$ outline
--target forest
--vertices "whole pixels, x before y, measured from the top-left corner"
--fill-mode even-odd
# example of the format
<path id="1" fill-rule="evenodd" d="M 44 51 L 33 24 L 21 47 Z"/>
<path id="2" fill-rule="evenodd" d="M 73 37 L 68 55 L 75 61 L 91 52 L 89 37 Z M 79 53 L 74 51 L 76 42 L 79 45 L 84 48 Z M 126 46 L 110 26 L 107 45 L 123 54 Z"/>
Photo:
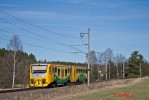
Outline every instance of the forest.
<path id="1" fill-rule="evenodd" d="M 139 53 L 140 52 L 136 50 L 131 53 L 129 58 L 127 58 L 122 54 L 114 54 L 113 50 L 109 48 L 106 49 L 106 50 L 102 52 L 90 51 L 90 78 L 91 82 L 96 81 L 100 81 L 112 79 L 127 78 L 137 78 L 147 76 L 149 76 L 149 63 L 148 61 L 144 59 L 143 55 Z M 81 63 L 72 62 L 58 61 L 38 61 L 37 62 L 36 57 L 33 53 L 29 54 L 23 51 L 23 47 L 20 38 L 16 35 L 14 35 L 10 40 L 7 46 L 7 49 L 3 48 L 0 48 L 0 78 L 1 76 L 0 83 L 0 88 L 6 88 L 23 87 L 27 87 L 29 82 L 29 68 L 30 64 L 37 63 L 46 63 L 57 64 L 73 66 L 82 66 L 87 67 L 87 62 Z M 88 54 L 87 56 L 86 54 L 86 60 L 87 58 Z"/>

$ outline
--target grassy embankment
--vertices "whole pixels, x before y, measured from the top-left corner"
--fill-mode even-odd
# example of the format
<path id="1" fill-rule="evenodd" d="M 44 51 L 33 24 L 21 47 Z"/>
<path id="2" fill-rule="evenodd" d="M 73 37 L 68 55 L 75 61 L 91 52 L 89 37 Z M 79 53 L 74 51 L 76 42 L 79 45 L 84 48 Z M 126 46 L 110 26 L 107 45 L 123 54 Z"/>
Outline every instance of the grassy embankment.
<path id="1" fill-rule="evenodd" d="M 65 100 L 64 99 L 68 100 L 66 99 L 73 100 L 149 100 L 149 77 L 141 79 L 137 79 L 140 81 L 135 83 L 135 82 L 130 85 L 131 84 L 125 84 L 125 87 L 124 85 L 114 86 L 109 88 L 105 88 L 100 90 L 100 89 L 89 91 L 90 92 L 81 93 L 74 95 L 66 96 L 61 98 L 57 98 L 57 99 L 61 99 Z"/>

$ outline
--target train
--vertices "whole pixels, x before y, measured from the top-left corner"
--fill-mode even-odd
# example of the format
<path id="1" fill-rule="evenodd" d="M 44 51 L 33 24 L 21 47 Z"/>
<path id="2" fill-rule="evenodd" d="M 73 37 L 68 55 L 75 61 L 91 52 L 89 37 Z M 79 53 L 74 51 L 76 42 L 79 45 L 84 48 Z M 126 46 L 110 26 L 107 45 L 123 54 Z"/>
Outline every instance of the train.
<path id="1" fill-rule="evenodd" d="M 29 86 L 32 87 L 42 87 L 57 86 L 58 84 L 62 84 L 64 85 L 70 83 L 82 83 L 87 82 L 87 69 L 86 67 L 76 66 L 61 65 L 47 64 L 43 63 L 40 63 L 36 64 L 31 64 L 30 67 L 30 79 Z"/>

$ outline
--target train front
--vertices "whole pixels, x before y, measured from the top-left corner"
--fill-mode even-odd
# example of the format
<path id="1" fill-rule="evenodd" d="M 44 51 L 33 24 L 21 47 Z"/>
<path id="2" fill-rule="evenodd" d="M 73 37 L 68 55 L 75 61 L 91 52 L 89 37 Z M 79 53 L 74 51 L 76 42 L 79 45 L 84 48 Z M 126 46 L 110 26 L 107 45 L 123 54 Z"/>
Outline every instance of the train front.
<path id="1" fill-rule="evenodd" d="M 47 72 L 48 64 L 32 64 L 30 67 L 30 85 L 29 83 L 30 87 L 45 87 L 49 84 L 47 83 L 46 82 L 46 76 Z"/>

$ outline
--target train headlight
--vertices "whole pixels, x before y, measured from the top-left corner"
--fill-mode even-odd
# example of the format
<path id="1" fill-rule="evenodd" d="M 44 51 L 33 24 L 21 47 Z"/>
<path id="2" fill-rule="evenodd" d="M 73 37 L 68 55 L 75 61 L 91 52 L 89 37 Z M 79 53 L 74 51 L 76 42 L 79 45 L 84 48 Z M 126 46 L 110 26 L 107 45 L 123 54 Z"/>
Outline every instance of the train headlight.
<path id="1" fill-rule="evenodd" d="M 42 79 L 42 83 L 45 84 L 46 83 L 46 79 Z"/>
<path id="2" fill-rule="evenodd" d="M 34 83 L 34 79 L 32 79 L 30 81 L 32 85 Z"/>

